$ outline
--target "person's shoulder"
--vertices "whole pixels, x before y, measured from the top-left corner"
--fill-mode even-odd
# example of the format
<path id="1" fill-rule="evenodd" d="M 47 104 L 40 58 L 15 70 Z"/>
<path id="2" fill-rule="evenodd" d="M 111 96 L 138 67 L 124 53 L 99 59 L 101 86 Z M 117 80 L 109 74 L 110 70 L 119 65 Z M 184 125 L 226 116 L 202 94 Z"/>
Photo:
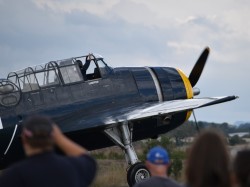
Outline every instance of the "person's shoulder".
<path id="1" fill-rule="evenodd" d="M 83 179 L 89 184 L 92 182 L 96 174 L 97 168 L 97 164 L 94 158 L 87 154 L 83 154 L 83 155 L 76 157 L 68 157 L 68 159 L 79 175 L 80 178 Z"/>
<path id="2" fill-rule="evenodd" d="M 184 187 L 181 184 L 176 181 L 169 178 L 161 177 L 153 176 L 155 177 L 152 177 L 147 180 L 143 181 L 143 183 L 137 187 L 144 186 L 142 187 L 153 186 L 161 186 L 176 187 Z"/>
<path id="3" fill-rule="evenodd" d="M 23 169 L 26 162 L 25 161 L 21 161 L 21 162 L 16 163 L 1 171 L 0 180 L 0 186 L 18 186 L 19 181 L 20 183 L 21 178 L 22 170 L 23 172 L 22 167 Z"/>
<path id="4" fill-rule="evenodd" d="M 162 179 L 160 177 L 156 177 L 155 176 L 151 177 L 138 183 L 133 186 L 136 187 L 144 187 L 159 186 L 161 183 L 162 185 Z"/>
<path id="5" fill-rule="evenodd" d="M 181 184 L 178 182 L 172 179 L 168 178 L 167 180 L 169 181 L 169 187 L 186 187 L 182 184 Z"/>
<path id="6" fill-rule="evenodd" d="M 166 186 L 173 187 L 185 187 L 183 185 L 176 181 L 170 178 L 156 177 L 155 176 L 155 180 L 159 181 L 157 180 L 161 181 L 159 180 L 163 181 L 164 184 L 166 184 Z"/>
<path id="7" fill-rule="evenodd" d="M 29 164 L 29 160 L 26 158 L 22 160 L 18 162 L 17 162 L 10 166 L 5 170 L 3 171 L 9 172 L 13 172 L 22 171 L 23 168 L 25 168 L 27 167 L 25 166 Z"/>
<path id="8" fill-rule="evenodd" d="M 68 157 L 69 161 L 75 166 L 79 169 L 81 168 L 85 170 L 87 169 L 92 170 L 93 170 L 93 173 L 97 168 L 97 164 L 94 158 L 87 154 L 83 154 L 83 155 L 76 157 Z"/>
<path id="9" fill-rule="evenodd" d="M 82 155 L 75 157 L 66 157 L 70 160 L 72 160 L 81 162 L 96 163 L 95 159 L 88 154 L 82 154 Z"/>

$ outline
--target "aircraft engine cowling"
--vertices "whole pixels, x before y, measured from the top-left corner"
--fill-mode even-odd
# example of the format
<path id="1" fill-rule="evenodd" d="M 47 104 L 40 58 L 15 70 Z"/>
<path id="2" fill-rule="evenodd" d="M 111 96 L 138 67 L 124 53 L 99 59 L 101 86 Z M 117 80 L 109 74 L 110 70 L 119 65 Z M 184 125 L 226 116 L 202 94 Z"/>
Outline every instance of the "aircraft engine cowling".
<path id="1" fill-rule="evenodd" d="M 134 77 L 142 100 L 147 102 L 156 101 L 162 102 L 163 101 L 169 101 L 179 99 L 189 99 L 193 98 L 194 92 L 193 94 L 193 89 L 188 78 L 181 70 L 170 67 L 146 67 L 142 68 L 131 68 Z M 192 111 L 181 112 L 183 113 L 181 119 L 177 119 L 179 125 L 190 117 Z M 160 118 L 160 123 L 164 124 L 168 124 L 168 121 L 175 123 L 175 119 L 171 118 L 167 120 L 161 119 Z"/>
<path id="2" fill-rule="evenodd" d="M 178 69 L 167 67 L 154 67 L 150 69 L 152 69 L 157 77 L 158 80 L 160 85 L 163 98 L 164 101 L 168 101 L 178 99 L 189 99 L 193 97 L 193 93 L 191 85 L 188 79 L 182 71 Z"/>
<path id="3" fill-rule="evenodd" d="M 181 70 L 169 67 L 153 67 L 149 69 L 151 69 L 156 77 L 157 77 L 158 84 L 160 85 L 160 89 L 162 97 L 162 101 L 167 101 L 179 99 L 190 99 L 194 97 L 193 89 L 188 78 L 187 77 Z M 187 121 L 190 116 L 192 111 L 188 111 L 186 115 L 186 119 Z"/>

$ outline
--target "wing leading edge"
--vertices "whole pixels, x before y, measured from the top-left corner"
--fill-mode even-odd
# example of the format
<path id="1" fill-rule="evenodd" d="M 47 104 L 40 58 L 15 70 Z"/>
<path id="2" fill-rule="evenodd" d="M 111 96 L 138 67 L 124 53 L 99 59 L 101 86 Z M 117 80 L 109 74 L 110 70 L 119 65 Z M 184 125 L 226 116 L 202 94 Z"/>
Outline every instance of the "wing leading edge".
<path id="1" fill-rule="evenodd" d="M 154 104 L 153 104 L 142 109 L 141 106 L 135 107 L 134 107 L 129 111 L 120 115 L 114 116 L 110 116 L 104 119 L 104 123 L 107 125 L 125 121 L 140 119 L 148 117 L 160 115 L 177 113 L 179 112 L 191 110 L 221 103 L 230 101 L 235 99 L 239 97 L 235 96 L 224 96 L 222 97 L 215 97 L 203 98 L 187 99 L 179 100 L 167 101 Z"/>

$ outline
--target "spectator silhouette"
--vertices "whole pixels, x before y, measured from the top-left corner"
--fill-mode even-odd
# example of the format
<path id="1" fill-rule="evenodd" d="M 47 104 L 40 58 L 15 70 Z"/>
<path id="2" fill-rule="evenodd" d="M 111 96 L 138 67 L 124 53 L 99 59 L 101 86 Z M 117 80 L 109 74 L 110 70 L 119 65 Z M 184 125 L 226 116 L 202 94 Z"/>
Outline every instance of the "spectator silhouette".
<path id="1" fill-rule="evenodd" d="M 66 137 L 54 123 L 48 118 L 40 116 L 33 116 L 24 122 L 24 123 L 21 135 L 23 147 L 27 158 L 5 170 L 0 177 L 0 186 L 3 187 L 46 187 L 78 187 L 89 186 L 94 178 L 96 170 L 96 163 L 94 159 L 89 156 L 86 149 L 75 143 Z M 54 144 L 66 154 L 66 156 L 56 154 L 53 150 Z"/>
<path id="2" fill-rule="evenodd" d="M 170 179 L 167 175 L 168 169 L 170 165 L 170 159 L 168 154 L 166 150 L 163 148 L 159 146 L 152 148 L 148 153 L 147 155 L 146 166 L 149 170 L 151 174 L 151 178 L 145 180 L 139 183 L 135 184 L 135 186 L 133 187 L 179 187 L 182 185 L 180 185 L 176 182 L 175 181 Z"/>
<path id="3" fill-rule="evenodd" d="M 230 179 L 229 164 L 229 155 L 227 150 L 225 138 L 223 138 L 223 135 L 217 131 L 211 129 L 209 130 L 205 130 L 200 133 L 191 147 L 188 156 L 186 166 L 186 183 L 188 187 L 230 187 L 231 185 Z"/>
<path id="4" fill-rule="evenodd" d="M 238 152 L 234 160 L 233 165 L 234 181 L 236 185 L 236 186 L 243 187 L 250 187 L 250 154 L 250 150 L 242 150 Z"/>

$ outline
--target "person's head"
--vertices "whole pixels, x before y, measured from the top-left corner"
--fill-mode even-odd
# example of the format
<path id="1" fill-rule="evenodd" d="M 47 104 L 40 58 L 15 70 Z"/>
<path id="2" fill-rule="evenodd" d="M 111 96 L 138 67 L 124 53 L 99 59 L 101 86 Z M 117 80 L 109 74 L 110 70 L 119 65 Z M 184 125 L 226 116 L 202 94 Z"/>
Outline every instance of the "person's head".
<path id="1" fill-rule="evenodd" d="M 239 151 L 236 156 L 233 163 L 233 171 L 236 179 L 235 180 L 239 187 L 249 187 L 250 185 L 250 150 L 241 150 L 243 151 Z"/>
<path id="2" fill-rule="evenodd" d="M 167 170 L 170 163 L 170 159 L 168 154 L 166 150 L 163 148 L 159 146 L 156 146 L 149 150 L 148 154 L 147 155 L 146 166 L 149 170 L 152 176 L 163 176 L 167 175 Z"/>
<path id="3" fill-rule="evenodd" d="M 28 118 L 24 121 L 22 130 L 22 134 L 21 134 L 24 147 L 26 149 L 27 145 L 30 149 L 38 149 L 45 150 L 52 149 L 54 145 L 54 142 L 52 134 L 53 128 L 53 124 L 52 120 L 44 116 L 33 116 Z"/>
<path id="4" fill-rule="evenodd" d="M 200 133 L 191 147 L 189 151 L 188 157 L 186 165 L 186 176 L 187 184 L 193 187 L 206 187 L 210 186 L 227 187 L 231 186 L 230 182 L 229 163 L 229 156 L 226 145 L 226 140 L 221 133 L 215 130 L 211 129 L 207 129 Z"/>

